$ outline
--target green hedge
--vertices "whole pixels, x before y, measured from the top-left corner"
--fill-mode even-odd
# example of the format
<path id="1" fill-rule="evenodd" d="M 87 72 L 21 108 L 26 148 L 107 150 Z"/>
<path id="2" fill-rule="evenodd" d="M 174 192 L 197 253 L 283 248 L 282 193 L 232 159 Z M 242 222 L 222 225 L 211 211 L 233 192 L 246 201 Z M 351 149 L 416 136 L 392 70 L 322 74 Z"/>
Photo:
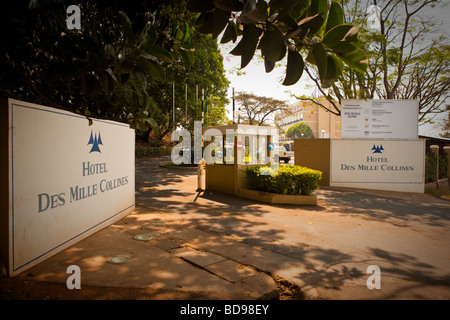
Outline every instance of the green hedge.
<path id="1" fill-rule="evenodd" d="M 321 178 L 323 172 L 304 167 L 292 165 L 283 166 L 279 166 L 278 172 L 276 172 L 268 166 L 258 165 L 259 166 L 247 167 L 246 171 L 247 185 L 250 189 L 280 194 L 297 195 L 309 195 L 315 190 L 319 188 L 318 182 Z M 262 175 L 261 172 L 270 173 L 274 173 L 271 175 Z"/>
<path id="2" fill-rule="evenodd" d="M 136 147 L 135 150 L 135 157 L 152 156 L 166 156 L 171 154 L 172 147 Z"/>

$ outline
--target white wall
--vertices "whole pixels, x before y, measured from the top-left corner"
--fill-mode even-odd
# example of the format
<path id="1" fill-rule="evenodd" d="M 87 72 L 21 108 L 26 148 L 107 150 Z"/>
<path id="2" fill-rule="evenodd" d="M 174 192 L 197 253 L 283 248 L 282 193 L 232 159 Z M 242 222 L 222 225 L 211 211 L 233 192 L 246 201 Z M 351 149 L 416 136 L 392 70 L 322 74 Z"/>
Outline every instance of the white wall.
<path id="1" fill-rule="evenodd" d="M 342 140 L 331 140 L 330 179 L 330 186 L 336 186 L 347 187 L 424 193 L 425 167 L 425 140 L 395 140 L 373 139 L 368 140 L 360 139 L 344 139 Z"/>
<path id="2" fill-rule="evenodd" d="M 8 99 L 9 134 L 7 144 L 2 144 L 2 148 L 8 148 L 9 158 L 8 170 L 9 200 L 9 212 L 0 214 L 8 214 L 9 230 L 7 246 L 9 250 L 9 274 L 14 275 L 23 271 L 123 217 L 135 209 L 135 172 L 134 153 L 135 133 L 127 124 L 94 119 L 91 126 L 86 118 L 69 112 L 15 100 Z M 96 142 L 89 144 L 91 134 Z"/>

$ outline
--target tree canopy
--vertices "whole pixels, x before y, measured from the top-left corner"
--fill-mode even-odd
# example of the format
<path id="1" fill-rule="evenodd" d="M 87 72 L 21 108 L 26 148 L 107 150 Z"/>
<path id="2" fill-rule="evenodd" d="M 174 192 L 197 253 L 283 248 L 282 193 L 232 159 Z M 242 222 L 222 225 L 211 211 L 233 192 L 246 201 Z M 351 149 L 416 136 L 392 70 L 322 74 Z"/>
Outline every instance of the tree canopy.
<path id="1" fill-rule="evenodd" d="M 310 138 L 315 138 L 314 134 L 312 130 L 307 124 L 303 122 L 299 122 L 289 127 L 287 131 L 286 132 L 286 136 L 291 139 Z"/>
<path id="2" fill-rule="evenodd" d="M 97 1 L 82 0 L 77 2 L 81 12 L 81 29 L 69 29 L 66 20 L 69 15 L 66 11 L 73 1 L 53 0 L 30 0 L 28 4 L 20 1 L 10 3 L 1 11 L 1 27 L 2 45 L 0 49 L 0 65 L 5 72 L 0 77 L 0 95 L 47 105 L 81 114 L 87 117 L 96 117 L 126 122 L 143 132 L 151 127 L 161 133 L 179 123 L 185 124 L 186 117 L 184 105 L 188 104 L 188 120 L 200 118 L 195 92 L 197 88 L 208 90 L 212 107 L 217 109 L 213 116 L 223 120 L 225 112 L 227 81 L 216 42 L 210 36 L 199 34 L 194 27 L 198 14 L 186 9 L 186 0 L 177 0 L 166 3 L 156 0 L 127 1 L 123 0 Z M 175 81 L 176 113 L 174 125 L 172 114 L 172 86 Z M 185 99 L 185 87 L 188 83 L 188 100 Z"/>
<path id="3" fill-rule="evenodd" d="M 289 113 L 290 107 L 286 101 L 278 100 L 273 98 L 265 97 L 258 96 L 252 93 L 242 92 L 237 92 L 235 96 L 235 100 L 239 110 L 243 113 L 242 122 L 252 125 L 262 125 L 267 123 L 271 119 L 270 117 L 275 115 L 278 112 L 284 111 L 285 113 Z"/>

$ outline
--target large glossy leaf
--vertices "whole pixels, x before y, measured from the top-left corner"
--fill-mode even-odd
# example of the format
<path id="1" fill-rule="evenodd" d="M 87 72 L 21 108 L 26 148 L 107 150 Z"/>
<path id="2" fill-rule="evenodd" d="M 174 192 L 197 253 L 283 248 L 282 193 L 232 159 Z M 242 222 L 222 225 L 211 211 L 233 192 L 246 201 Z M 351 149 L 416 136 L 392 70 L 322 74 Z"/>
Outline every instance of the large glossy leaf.
<path id="1" fill-rule="evenodd" d="M 287 86 L 292 85 L 298 82 L 302 75 L 304 66 L 304 62 L 302 57 L 299 52 L 289 49 L 288 52 L 286 75 L 283 84 Z"/>
<path id="2" fill-rule="evenodd" d="M 125 12 L 119 11 L 119 13 L 121 16 L 122 25 L 122 29 L 125 39 L 127 42 L 129 46 L 133 46 L 135 42 L 135 36 L 131 26 L 131 22 L 129 18 L 126 14 Z"/>
<path id="3" fill-rule="evenodd" d="M 180 47 L 179 52 L 184 62 L 188 67 L 193 65 L 195 61 L 195 58 L 193 52 L 189 50 L 186 50 L 181 48 Z"/>
<path id="4" fill-rule="evenodd" d="M 156 121 L 152 118 L 149 118 L 145 119 L 145 122 L 149 124 L 152 129 L 156 132 L 159 132 L 159 127 Z"/>
<path id="5" fill-rule="evenodd" d="M 321 81 L 324 79 L 326 73 L 327 67 L 327 54 L 322 44 L 318 43 L 313 46 L 312 53 L 314 58 L 314 62 L 318 69 L 319 73 L 319 77 Z"/>
<path id="6" fill-rule="evenodd" d="M 235 23 L 233 21 L 229 21 L 228 25 L 222 37 L 221 42 L 222 43 L 226 43 L 230 41 L 231 41 L 235 42 L 237 38 L 237 34 L 236 27 Z"/>
<path id="7" fill-rule="evenodd" d="M 187 42 L 189 39 L 191 35 L 191 31 L 189 25 L 187 24 L 185 24 L 185 30 L 184 35 L 181 41 L 183 42 Z"/>
<path id="8" fill-rule="evenodd" d="M 346 24 L 342 24 L 336 26 L 331 29 L 324 35 L 322 43 L 337 53 L 345 53 L 349 54 L 355 52 L 359 49 L 361 45 L 357 38 L 358 36 L 359 29 L 351 25 Z"/>
<path id="9" fill-rule="evenodd" d="M 323 24 L 324 20 L 324 18 L 319 14 L 315 14 L 315 15 L 307 17 L 298 22 L 298 28 L 304 30 L 303 34 L 306 34 L 307 31 L 309 34 L 313 34 L 318 31 Z"/>
<path id="10" fill-rule="evenodd" d="M 360 48 L 359 50 L 355 52 L 350 54 L 346 53 L 337 53 L 337 56 L 350 67 L 356 71 L 361 73 L 365 73 L 368 66 L 368 60 L 366 55 Z"/>
<path id="11" fill-rule="evenodd" d="M 147 86 L 147 81 L 146 77 L 144 73 L 140 71 L 136 71 L 138 72 L 134 72 L 134 74 L 136 78 L 139 82 L 144 90 L 146 90 Z"/>
<path id="12" fill-rule="evenodd" d="M 215 38 L 220 34 L 227 25 L 228 24 L 231 13 L 230 11 L 225 11 L 218 8 L 214 8 L 213 19 L 213 31 L 212 29 L 213 37 Z"/>
<path id="13" fill-rule="evenodd" d="M 257 47 L 262 30 L 253 24 L 243 24 L 243 35 L 241 40 L 238 44 L 230 53 L 234 55 L 241 55 L 241 68 L 245 68 L 251 60 L 254 54 Z"/>
<path id="14" fill-rule="evenodd" d="M 161 65 L 160 64 L 156 62 L 151 60 L 143 59 L 142 62 L 145 66 L 146 67 L 148 72 L 151 76 L 157 80 L 162 81 L 165 79 L 165 72 Z"/>
<path id="15" fill-rule="evenodd" d="M 268 19 L 267 13 L 265 11 L 262 7 L 261 5 L 263 2 L 259 2 L 256 0 L 247 0 L 247 1 L 244 6 L 242 12 L 240 16 L 240 19 L 242 23 L 260 23 Z"/>
<path id="16" fill-rule="evenodd" d="M 312 0 L 310 6 L 310 8 L 309 15 L 313 15 L 318 14 L 322 15 L 324 17 L 328 10 L 328 0 Z"/>
<path id="17" fill-rule="evenodd" d="M 117 74 L 124 74 L 132 72 L 134 68 L 134 62 L 130 59 L 124 59 L 120 64 L 119 66 L 114 69 L 114 72 Z"/>
<path id="18" fill-rule="evenodd" d="M 343 64 L 342 63 L 336 56 L 328 55 L 327 58 L 327 67 L 326 72 L 323 79 L 321 80 L 321 84 L 323 88 L 328 88 L 332 86 L 333 84 L 342 73 L 343 68 Z"/>
<path id="19" fill-rule="evenodd" d="M 341 24 L 336 26 L 331 29 L 325 34 L 323 38 L 323 42 L 326 43 L 334 41 L 355 41 L 357 40 L 358 28 L 353 26 L 349 24 Z"/>
<path id="20" fill-rule="evenodd" d="M 173 58 L 170 52 L 167 50 L 161 47 L 150 47 L 145 50 L 145 52 L 167 63 L 171 63 L 173 62 Z"/>
<path id="21" fill-rule="evenodd" d="M 278 30 L 274 29 L 275 30 L 265 30 L 263 38 L 263 53 L 265 61 L 276 62 L 280 60 L 285 56 L 286 52 L 286 46 L 284 42 L 283 36 Z"/>
<path id="22" fill-rule="evenodd" d="M 230 18 L 231 12 L 222 10 L 218 8 L 215 8 L 211 11 L 201 13 L 196 22 L 197 30 L 202 33 L 207 34 L 212 34 L 214 38 L 218 36 L 223 30 L 226 26 Z"/>
<path id="23" fill-rule="evenodd" d="M 334 27 L 343 23 L 344 15 L 343 10 L 339 3 L 335 1 L 332 1 L 329 11 L 327 20 L 326 24 L 325 33 L 326 33 L 331 29 Z"/>
<path id="24" fill-rule="evenodd" d="M 338 53 L 350 54 L 354 53 L 360 49 L 361 45 L 359 42 L 349 41 L 341 41 L 333 43 L 327 44 L 327 47 L 331 49 L 333 52 Z"/>
<path id="25" fill-rule="evenodd" d="M 226 11 L 242 11 L 243 7 L 243 5 L 241 1 L 239 0 L 213 0 L 215 7 Z"/>
<path id="26" fill-rule="evenodd" d="M 200 14 L 200 15 L 197 19 L 196 23 L 197 29 L 200 33 L 208 34 L 213 32 L 214 24 L 214 16 L 213 12 L 204 12 Z"/>

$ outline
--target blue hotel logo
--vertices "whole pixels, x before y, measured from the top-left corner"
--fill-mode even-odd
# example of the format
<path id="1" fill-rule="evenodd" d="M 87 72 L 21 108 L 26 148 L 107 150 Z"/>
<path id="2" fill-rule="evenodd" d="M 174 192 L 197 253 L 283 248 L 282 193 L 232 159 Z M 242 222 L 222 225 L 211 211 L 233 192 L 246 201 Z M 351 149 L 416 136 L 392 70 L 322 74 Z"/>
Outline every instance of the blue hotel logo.
<path id="1" fill-rule="evenodd" d="M 89 153 L 96 152 L 102 153 L 101 152 L 99 145 L 103 145 L 100 132 L 99 130 L 98 137 L 96 132 L 94 136 L 92 131 L 91 129 L 91 133 L 89 141 L 87 145 L 92 145 L 91 149 Z"/>
<path id="2" fill-rule="evenodd" d="M 375 145 L 372 146 L 374 147 L 370 150 L 373 150 L 373 154 L 378 153 L 382 154 L 384 152 L 381 152 L 385 150 L 384 149 L 382 145 L 377 146 Z"/>

